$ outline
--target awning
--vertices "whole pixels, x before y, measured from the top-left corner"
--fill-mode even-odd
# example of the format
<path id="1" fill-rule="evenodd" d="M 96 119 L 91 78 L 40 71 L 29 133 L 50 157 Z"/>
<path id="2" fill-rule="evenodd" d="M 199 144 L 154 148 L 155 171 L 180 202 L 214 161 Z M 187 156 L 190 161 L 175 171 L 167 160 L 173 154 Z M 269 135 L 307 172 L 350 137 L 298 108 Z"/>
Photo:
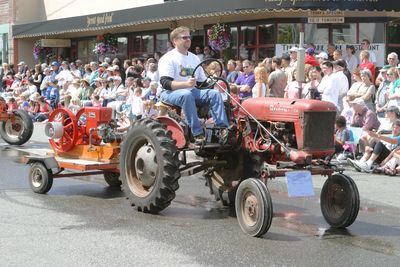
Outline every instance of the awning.
<path id="1" fill-rule="evenodd" d="M 185 0 L 148 6 L 115 11 L 104 13 L 53 20 L 26 24 L 12 25 L 13 38 L 20 38 L 56 35 L 66 33 L 107 30 L 118 27 L 126 27 L 144 24 L 200 18 L 240 14 L 267 12 L 270 11 L 296 11 L 319 10 L 362 11 L 377 11 L 396 12 L 400 11 L 400 1 L 368 0 L 217 0 Z"/>

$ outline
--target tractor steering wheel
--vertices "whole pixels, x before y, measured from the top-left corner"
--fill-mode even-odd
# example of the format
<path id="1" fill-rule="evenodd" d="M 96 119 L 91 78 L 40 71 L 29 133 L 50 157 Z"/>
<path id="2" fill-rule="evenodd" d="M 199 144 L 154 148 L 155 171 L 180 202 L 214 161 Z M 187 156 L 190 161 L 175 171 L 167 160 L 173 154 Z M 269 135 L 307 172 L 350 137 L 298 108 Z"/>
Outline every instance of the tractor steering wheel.
<path id="1" fill-rule="evenodd" d="M 207 79 L 204 81 L 199 85 L 195 84 L 195 88 L 200 89 L 204 89 L 209 88 L 214 86 L 217 81 L 218 80 L 214 79 L 222 76 L 223 67 L 222 63 L 219 60 L 211 58 L 210 59 L 206 59 L 200 62 L 194 69 L 192 75 L 192 77 L 196 77 L 195 76 L 196 71 L 200 68 L 202 68 L 205 74 Z M 220 67 L 218 68 L 220 69 L 215 72 L 211 73 L 206 69 L 212 62 L 216 62 L 217 65 L 216 68 Z"/>

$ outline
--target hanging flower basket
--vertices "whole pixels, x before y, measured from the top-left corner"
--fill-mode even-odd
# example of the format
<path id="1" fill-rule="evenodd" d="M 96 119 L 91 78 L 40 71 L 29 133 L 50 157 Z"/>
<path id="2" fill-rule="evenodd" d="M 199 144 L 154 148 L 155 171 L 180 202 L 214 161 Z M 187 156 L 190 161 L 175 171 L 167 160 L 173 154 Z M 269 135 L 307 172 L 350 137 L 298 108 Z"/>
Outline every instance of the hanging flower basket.
<path id="1" fill-rule="evenodd" d="M 42 47 L 41 42 L 42 41 L 38 40 L 34 43 L 33 48 L 33 55 L 35 62 L 43 63 L 45 62 L 47 58 L 51 57 L 53 52 L 52 48 L 48 47 Z"/>
<path id="2" fill-rule="evenodd" d="M 95 47 L 93 51 L 95 54 L 102 55 L 109 53 L 116 53 L 118 50 L 118 42 L 117 38 L 109 33 L 106 34 L 97 36 L 96 39 L 97 43 L 96 41 Z"/>
<path id="3" fill-rule="evenodd" d="M 229 27 L 224 24 L 219 24 L 214 25 L 209 29 L 208 29 L 207 33 L 209 41 L 209 44 L 213 50 L 219 51 L 226 48 L 230 47 L 231 43 L 231 32 Z"/>

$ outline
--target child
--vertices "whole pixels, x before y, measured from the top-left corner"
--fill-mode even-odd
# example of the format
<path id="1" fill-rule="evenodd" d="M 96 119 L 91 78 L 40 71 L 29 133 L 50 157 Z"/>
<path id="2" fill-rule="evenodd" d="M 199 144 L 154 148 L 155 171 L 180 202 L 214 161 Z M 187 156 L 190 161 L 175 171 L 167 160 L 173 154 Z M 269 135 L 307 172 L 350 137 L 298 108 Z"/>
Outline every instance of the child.
<path id="1" fill-rule="evenodd" d="M 144 117 L 153 118 L 151 117 L 156 117 L 158 115 L 157 111 L 154 106 L 155 104 L 156 103 L 151 100 L 148 100 L 144 102 Z"/>
<path id="2" fill-rule="evenodd" d="M 14 97 L 10 97 L 8 100 L 7 104 L 8 108 L 8 111 L 10 111 L 18 109 L 18 107 L 16 101 Z"/>
<path id="3" fill-rule="evenodd" d="M 240 100 L 238 94 L 239 91 L 237 86 L 234 84 L 230 84 L 230 93 L 232 97 L 231 102 L 233 113 L 233 117 L 237 117 L 239 112 L 238 104 L 236 103 L 240 103 Z"/>
<path id="4" fill-rule="evenodd" d="M 141 98 L 142 93 L 142 89 L 140 87 L 138 87 L 134 89 L 134 94 L 131 94 L 126 102 L 128 102 L 125 104 L 130 104 L 131 106 L 131 111 L 130 115 L 133 120 L 136 120 L 141 119 L 141 118 L 143 114 L 143 109 L 144 107 L 142 97 Z"/>
<path id="5" fill-rule="evenodd" d="M 100 100 L 100 96 L 98 95 L 92 95 L 92 106 L 95 107 L 100 107 L 102 106 L 102 102 Z"/>
<path id="6" fill-rule="evenodd" d="M 346 142 L 351 141 L 351 135 L 349 130 L 347 129 L 346 124 L 346 118 L 343 116 L 337 116 L 335 123 L 335 130 L 336 128 L 335 137 L 335 153 L 337 154 L 343 152 L 345 152 L 344 146 Z M 339 160 L 344 160 L 348 157 L 343 153 L 336 158 Z"/>

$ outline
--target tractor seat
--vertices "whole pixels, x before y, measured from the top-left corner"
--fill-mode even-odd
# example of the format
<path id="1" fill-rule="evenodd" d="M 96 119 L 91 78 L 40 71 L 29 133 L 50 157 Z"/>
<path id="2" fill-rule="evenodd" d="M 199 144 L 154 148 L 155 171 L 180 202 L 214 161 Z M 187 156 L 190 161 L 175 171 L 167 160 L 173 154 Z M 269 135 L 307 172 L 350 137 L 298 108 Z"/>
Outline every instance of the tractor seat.
<path id="1" fill-rule="evenodd" d="M 197 106 L 197 113 L 199 118 L 208 118 L 209 111 L 209 107 L 207 106 L 200 106 L 202 107 Z M 178 106 L 174 105 L 164 101 L 161 101 L 161 103 L 171 110 L 174 111 L 177 115 L 181 116 L 181 114 L 182 108 Z"/>

